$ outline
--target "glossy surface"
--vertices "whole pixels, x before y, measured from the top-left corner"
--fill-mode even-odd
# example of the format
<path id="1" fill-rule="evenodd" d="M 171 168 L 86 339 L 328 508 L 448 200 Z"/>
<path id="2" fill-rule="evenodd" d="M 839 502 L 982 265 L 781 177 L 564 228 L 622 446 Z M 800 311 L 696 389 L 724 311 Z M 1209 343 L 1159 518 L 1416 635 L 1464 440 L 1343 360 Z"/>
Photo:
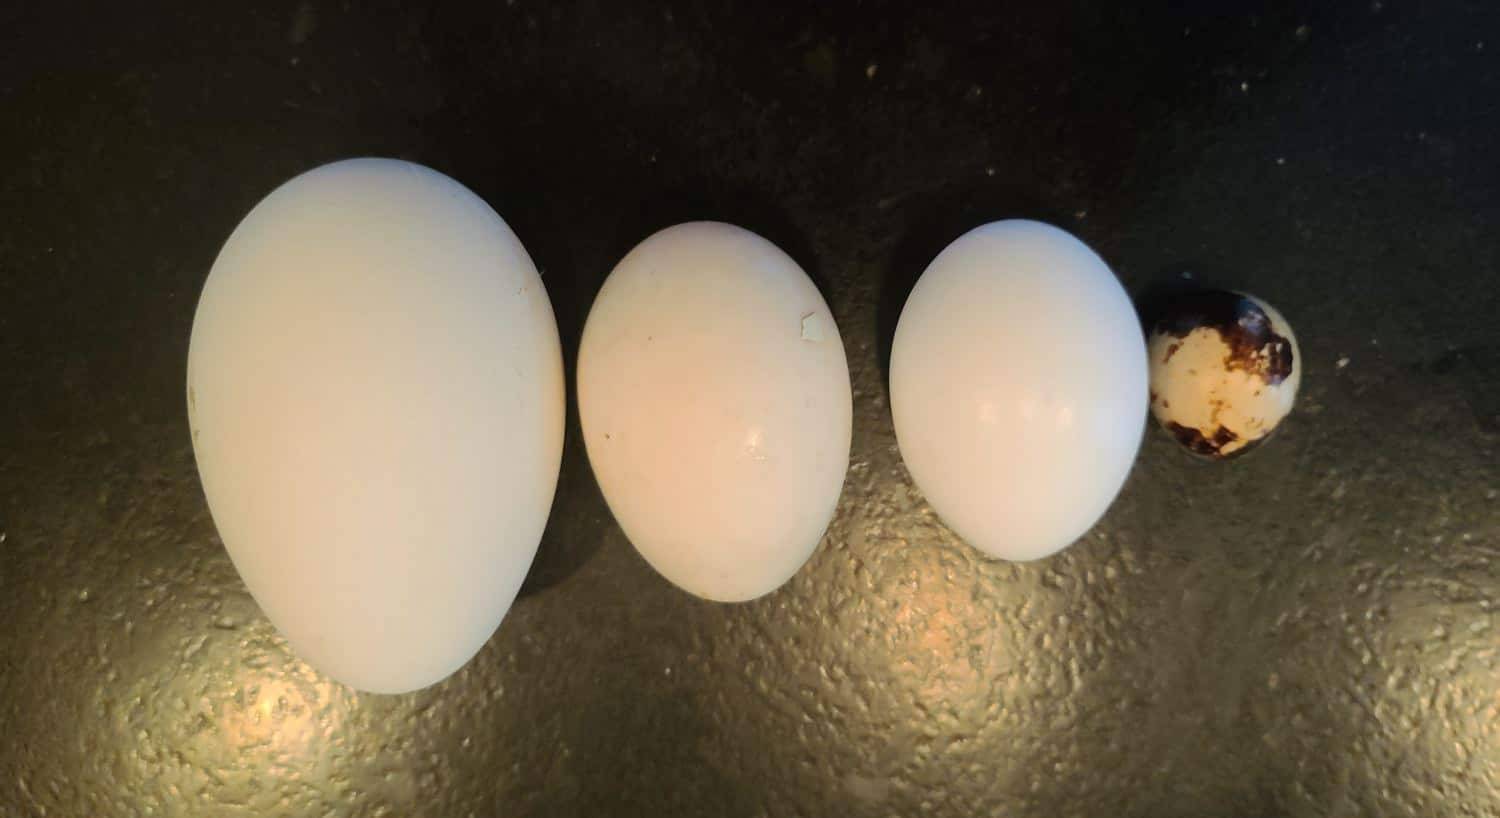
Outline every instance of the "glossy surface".
<path id="1" fill-rule="evenodd" d="M 1246 294 L 1224 291 L 1202 291 L 1183 294 L 1173 299 L 1152 322 L 1148 343 L 1151 411 L 1162 427 L 1193 453 L 1210 458 L 1225 459 L 1240 456 L 1262 443 L 1292 411 L 1301 379 L 1302 361 L 1295 334 L 1281 313 L 1262 300 Z"/>
<path id="2" fill-rule="evenodd" d="M 1135 309 L 1116 277 L 1093 251 L 1062 229 L 1030 220 L 1006 220 L 977 227 L 952 241 L 923 272 L 903 307 L 893 341 L 890 369 L 891 412 L 904 464 L 934 510 L 967 542 L 992 557 L 1014 560 L 1040 559 L 1067 547 L 1090 529 L 1113 501 L 1135 460 L 1146 410 L 1147 376 L 1145 350 Z"/>
<path id="3" fill-rule="evenodd" d="M 771 14 L 754 4 L 517 3 L 478 8 L 176 3 L 73 8 L 30 3 L 0 26 L 0 149 L 0 624 L 0 813 L 32 816 L 669 816 L 1221 818 L 1468 818 L 1500 814 L 1500 381 L 1499 168 L 1492 158 L 1500 85 L 1494 4 L 1325 3 L 1306 13 L 1214 3 L 1189 16 L 1144 4 L 842 3 Z M 741 223 L 782 247 L 822 283 L 848 352 L 855 406 L 850 476 L 825 544 L 780 592 L 744 605 L 705 604 L 663 582 L 623 538 L 594 486 L 572 416 L 553 516 L 522 595 L 476 659 L 444 684 L 399 698 L 350 695 L 301 665 L 250 599 L 214 532 L 193 465 L 181 383 L 195 298 L 224 238 L 268 189 L 324 160 L 368 154 L 410 157 L 461 180 L 504 215 L 541 268 L 570 363 L 589 304 L 611 266 L 651 231 L 697 217 Z M 1227 464 L 1189 458 L 1166 434 L 1146 434 L 1138 466 L 1094 535 L 1050 560 L 1016 565 L 988 560 L 941 527 L 899 464 L 887 402 L 884 355 L 911 282 L 952 238 L 985 221 L 1023 215 L 1062 224 L 1106 257 L 1133 295 L 1168 277 L 1256 293 L 1294 320 L 1307 367 L 1297 409 L 1256 454 Z"/>
<path id="4" fill-rule="evenodd" d="M 236 227 L 213 262 L 195 311 L 185 377 L 188 419 L 199 472 L 218 533 L 255 600 L 302 658 L 339 681 L 370 692 L 404 693 L 440 681 L 468 660 L 494 632 L 529 570 L 552 501 L 562 446 L 564 407 L 562 361 L 552 308 L 529 255 L 505 223 L 479 198 L 447 176 L 409 162 L 367 158 L 335 162 L 299 175 L 267 195 Z"/>
<path id="5" fill-rule="evenodd" d="M 616 265 L 594 301 L 580 343 L 577 386 L 581 426 L 592 469 L 614 517 L 639 553 L 669 581 L 705 599 L 734 602 L 758 598 L 780 587 L 799 569 L 821 540 L 837 504 L 848 464 L 852 410 L 844 346 L 826 302 L 796 262 L 764 238 L 740 227 L 716 222 L 695 222 L 669 227 L 645 239 Z"/>

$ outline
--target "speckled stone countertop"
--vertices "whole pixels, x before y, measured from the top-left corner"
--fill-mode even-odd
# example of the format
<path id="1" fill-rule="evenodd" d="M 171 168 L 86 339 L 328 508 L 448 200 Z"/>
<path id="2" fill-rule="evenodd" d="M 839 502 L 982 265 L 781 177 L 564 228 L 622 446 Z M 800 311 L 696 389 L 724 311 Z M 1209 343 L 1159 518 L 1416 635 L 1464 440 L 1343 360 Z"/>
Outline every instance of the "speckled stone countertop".
<path id="1" fill-rule="evenodd" d="M 1500 808 L 1500 162 L 1500 15 L 1490 3 L 1209 4 L 1193 15 L 1134 3 L 932 4 L 837 2 L 794 13 L 747 3 L 510 2 L 417 9 L 364 3 L 14 5 L 0 12 L 0 630 L 0 816 L 118 816 L 1495 816 Z M 285 178 L 331 159 L 366 154 L 408 157 L 456 177 L 496 206 L 535 256 L 556 308 L 570 370 L 587 306 L 614 262 L 650 230 L 693 217 L 737 221 L 786 248 L 823 288 L 845 340 L 856 399 L 852 462 L 835 522 L 809 564 L 781 591 L 743 606 L 702 603 L 657 578 L 612 524 L 584 459 L 574 412 L 552 521 L 524 593 L 476 661 L 441 685 L 399 698 L 353 694 L 299 663 L 247 595 L 215 534 L 194 469 L 186 420 L 183 367 L 195 299 L 219 246 L 249 207 Z M 1118 503 L 1084 540 L 1054 559 L 1019 565 L 986 561 L 943 528 L 911 484 L 896 453 L 882 368 L 903 296 L 934 253 L 969 227 L 1009 215 L 1051 220 L 1092 244 L 1136 295 L 1182 276 L 1263 296 L 1296 326 L 1305 366 L 1300 403 L 1271 441 L 1231 464 L 1197 461 L 1153 426 Z"/>

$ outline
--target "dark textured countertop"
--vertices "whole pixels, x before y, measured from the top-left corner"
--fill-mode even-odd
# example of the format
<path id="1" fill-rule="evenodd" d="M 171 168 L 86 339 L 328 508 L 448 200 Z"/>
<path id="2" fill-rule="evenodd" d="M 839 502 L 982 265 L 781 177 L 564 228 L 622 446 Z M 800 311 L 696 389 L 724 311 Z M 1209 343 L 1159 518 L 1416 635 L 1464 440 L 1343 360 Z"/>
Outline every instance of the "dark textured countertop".
<path id="1" fill-rule="evenodd" d="M 1137 3 L 922 4 L 841 2 L 792 13 L 749 3 L 511 3 L 406 10 L 349 3 L 111 5 L 7 4 L 0 16 L 0 623 L 0 814 L 20 816 L 500 815 L 939 816 L 1475 816 L 1500 814 L 1500 167 L 1500 15 L 1490 2 L 1206 3 L 1213 13 L 1154 10 Z M 195 299 L 219 246 L 249 207 L 281 181 L 326 160 L 369 153 L 415 159 L 462 180 L 506 217 L 543 269 L 571 363 L 589 301 L 616 260 L 649 231 L 691 217 L 733 220 L 778 242 L 819 281 L 840 324 L 856 391 L 852 463 L 835 523 L 808 565 L 780 592 L 744 606 L 701 603 L 654 575 L 609 519 L 583 456 L 574 415 L 552 522 L 523 595 L 478 658 L 445 684 L 400 698 L 356 695 L 301 665 L 254 606 L 218 541 L 197 481 L 184 410 L 184 364 Z M 1096 247 L 1135 294 L 1180 277 L 1246 289 L 1279 306 L 1298 330 L 1306 369 L 1299 406 L 1273 441 L 1237 463 L 1200 463 L 1153 427 L 1121 498 L 1088 537 L 1058 557 L 1021 566 L 983 560 L 939 524 L 901 468 L 887 406 L 882 362 L 906 288 L 940 248 L 970 226 L 1010 215 L 1052 220 Z"/>

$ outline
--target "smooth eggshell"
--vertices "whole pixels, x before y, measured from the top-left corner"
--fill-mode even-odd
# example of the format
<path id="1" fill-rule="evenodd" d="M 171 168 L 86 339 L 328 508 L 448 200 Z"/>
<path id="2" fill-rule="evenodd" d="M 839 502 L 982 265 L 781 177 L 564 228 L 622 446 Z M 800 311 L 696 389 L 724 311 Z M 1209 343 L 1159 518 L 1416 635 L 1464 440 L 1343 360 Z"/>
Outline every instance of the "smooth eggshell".
<path id="1" fill-rule="evenodd" d="M 1011 220 L 982 225 L 957 239 L 934 259 L 907 299 L 894 336 L 890 367 L 891 406 L 899 448 L 911 476 L 942 520 L 971 545 L 992 556 L 1013 560 L 1044 558 L 1076 541 L 1102 516 L 1123 484 L 1142 439 L 1147 390 L 1145 343 L 1131 300 L 1105 263 L 1085 245 L 1061 229 L 1033 221 Z"/>
<path id="2" fill-rule="evenodd" d="M 564 390 L 559 340 L 549 300 L 530 257 L 502 219 L 464 186 L 430 169 L 397 160 L 358 159 L 326 165 L 298 176 L 271 193 L 246 216 L 224 245 L 204 286 L 193 325 L 188 364 L 188 397 L 194 449 L 209 507 L 228 552 L 254 598 L 299 655 L 320 671 L 355 688 L 388 694 L 434 684 L 466 663 L 493 633 L 513 601 L 538 545 L 555 487 L 561 455 Z"/>
<path id="3" fill-rule="evenodd" d="M 626 535 L 645 559 L 668 580 L 698 596 L 717 601 L 744 601 L 775 590 L 795 573 L 817 546 L 835 509 L 847 468 L 852 418 L 851 395 L 844 349 L 830 311 L 814 284 L 790 257 L 757 234 L 723 223 L 697 222 L 668 228 L 639 243 L 613 270 L 593 304 L 581 341 L 578 368 L 578 399 L 586 449 L 604 496 Z"/>

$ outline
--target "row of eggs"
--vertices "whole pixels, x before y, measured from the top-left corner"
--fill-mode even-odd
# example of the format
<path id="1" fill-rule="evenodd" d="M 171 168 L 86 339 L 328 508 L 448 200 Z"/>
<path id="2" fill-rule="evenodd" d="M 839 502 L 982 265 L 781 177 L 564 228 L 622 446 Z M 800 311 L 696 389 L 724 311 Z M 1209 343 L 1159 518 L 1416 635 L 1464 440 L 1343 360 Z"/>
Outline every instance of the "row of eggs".
<path id="1" fill-rule="evenodd" d="M 355 159 L 322 166 L 288 181 L 252 209 L 224 245 L 204 286 L 193 325 L 187 375 L 193 446 L 210 511 L 234 564 L 264 612 L 303 658 L 331 677 L 368 692 L 404 692 L 438 682 L 466 663 L 492 634 L 513 602 L 536 552 L 557 483 L 566 415 L 563 361 L 552 307 L 532 259 L 503 220 L 475 194 L 439 172 L 399 160 Z M 900 316 L 890 359 L 890 400 L 899 448 L 913 479 L 942 519 L 968 542 L 993 557 L 1028 561 L 1055 553 L 1083 535 L 1109 507 L 1134 462 L 1147 406 L 1200 453 L 1262 438 L 1290 408 L 1297 377 L 1291 332 L 1270 307 L 1237 295 L 1180 313 L 1146 344 L 1132 302 L 1104 262 L 1075 237 L 1042 223 L 1014 220 L 982 225 L 947 246 L 917 282 Z M 795 260 L 755 233 L 724 223 L 696 222 L 663 229 L 636 246 L 608 276 L 588 316 L 577 357 L 577 396 L 585 445 L 604 498 L 628 539 L 660 574 L 692 594 L 718 601 L 752 600 L 781 586 L 809 559 L 833 516 L 848 465 L 853 404 L 843 344 L 828 305 Z M 1213 402 L 1213 423 L 1192 413 Z"/>

